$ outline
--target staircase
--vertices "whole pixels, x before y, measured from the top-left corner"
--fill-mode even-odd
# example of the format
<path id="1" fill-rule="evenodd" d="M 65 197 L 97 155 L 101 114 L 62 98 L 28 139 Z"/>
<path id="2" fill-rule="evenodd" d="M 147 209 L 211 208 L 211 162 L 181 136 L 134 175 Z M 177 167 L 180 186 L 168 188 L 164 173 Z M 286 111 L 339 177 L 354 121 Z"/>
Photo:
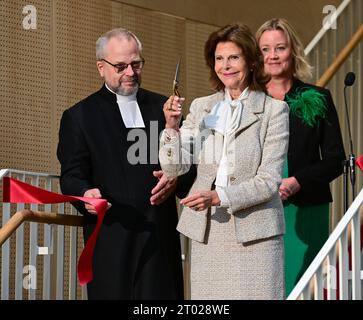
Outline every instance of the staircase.
<path id="1" fill-rule="evenodd" d="M 352 153 L 349 147 L 348 130 L 344 105 L 344 80 L 347 73 L 353 71 L 356 75 L 356 81 L 353 87 L 349 88 L 348 103 L 353 144 L 353 152 L 357 155 L 363 154 L 363 127 L 362 123 L 363 115 L 363 40 L 363 0 L 344 0 L 335 12 L 331 11 L 330 19 L 326 18 L 324 26 L 310 44 L 304 49 L 311 63 L 315 67 L 314 80 L 320 85 L 325 86 L 331 90 L 340 121 L 345 146 L 346 154 Z M 362 300 L 362 281 L 363 277 L 362 256 L 363 184 L 363 174 L 357 173 L 356 189 L 361 190 L 358 196 L 354 200 L 347 212 L 344 214 L 343 176 L 332 183 L 332 190 L 334 202 L 331 208 L 331 228 L 332 232 L 329 238 L 289 296 L 289 300 L 301 299 L 306 300 Z M 348 50 L 347 44 L 351 39 L 356 45 L 352 51 Z M 336 72 L 329 75 L 329 71 L 337 68 Z M 350 190 L 350 195 L 356 194 L 355 190 Z"/>
<path id="2" fill-rule="evenodd" d="M 1 261 L 0 270 L 1 300 L 67 300 L 86 299 L 86 292 L 85 287 L 79 287 L 76 270 L 78 258 L 83 247 L 83 241 L 81 223 L 76 211 L 69 203 L 53 205 L 20 204 L 0 203 L 0 208 L 2 212 L 2 220 L 0 232 L 0 255 Z M 0 181 L 2 190 L 2 178 L 11 177 L 46 190 L 59 193 L 59 177 L 49 174 L 22 171 L 10 169 L 0 170 Z M 16 232 L 8 238 L 10 231 L 16 228 Z M 50 212 L 57 212 L 56 216 Z"/>

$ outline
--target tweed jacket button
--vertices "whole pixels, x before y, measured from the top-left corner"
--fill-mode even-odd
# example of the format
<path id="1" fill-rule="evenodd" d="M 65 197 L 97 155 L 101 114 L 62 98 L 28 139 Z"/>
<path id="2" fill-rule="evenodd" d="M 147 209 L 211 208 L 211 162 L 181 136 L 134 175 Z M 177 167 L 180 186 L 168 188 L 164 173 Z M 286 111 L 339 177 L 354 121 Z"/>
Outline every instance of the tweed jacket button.
<path id="1" fill-rule="evenodd" d="M 230 181 L 232 182 L 236 180 L 236 178 L 232 176 L 231 178 L 230 176 Z"/>
<path id="2" fill-rule="evenodd" d="M 172 155 L 172 153 L 171 149 L 168 149 L 167 152 L 167 156 L 170 158 Z"/>

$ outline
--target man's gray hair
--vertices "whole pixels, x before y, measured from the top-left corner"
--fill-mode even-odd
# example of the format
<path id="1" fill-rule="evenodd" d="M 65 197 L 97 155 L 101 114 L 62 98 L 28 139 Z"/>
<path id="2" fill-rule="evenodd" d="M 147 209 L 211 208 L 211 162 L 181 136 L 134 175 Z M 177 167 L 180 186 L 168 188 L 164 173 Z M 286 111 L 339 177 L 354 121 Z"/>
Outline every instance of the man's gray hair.
<path id="1" fill-rule="evenodd" d="M 105 55 L 104 49 L 107 44 L 111 38 L 117 37 L 118 38 L 134 39 L 136 42 L 140 53 L 141 55 L 142 50 L 142 46 L 141 42 L 137 37 L 135 34 L 128 30 L 123 28 L 117 28 L 112 30 L 111 30 L 102 35 L 96 42 L 96 58 L 98 61 L 104 58 L 104 53 Z"/>

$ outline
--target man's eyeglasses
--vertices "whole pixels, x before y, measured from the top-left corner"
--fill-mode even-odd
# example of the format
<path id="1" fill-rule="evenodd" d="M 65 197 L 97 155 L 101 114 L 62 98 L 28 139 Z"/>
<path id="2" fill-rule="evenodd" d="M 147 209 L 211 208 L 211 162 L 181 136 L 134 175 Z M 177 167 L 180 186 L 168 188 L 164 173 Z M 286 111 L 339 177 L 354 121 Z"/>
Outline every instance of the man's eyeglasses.
<path id="1" fill-rule="evenodd" d="M 140 60 L 132 61 L 131 63 L 127 64 L 128 63 L 123 63 L 113 64 L 105 59 L 101 59 L 101 61 L 103 61 L 107 63 L 115 68 L 117 73 L 120 73 L 127 69 L 129 65 L 130 65 L 133 70 L 136 71 L 141 70 L 143 67 L 145 63 L 145 61 L 143 58 Z"/>

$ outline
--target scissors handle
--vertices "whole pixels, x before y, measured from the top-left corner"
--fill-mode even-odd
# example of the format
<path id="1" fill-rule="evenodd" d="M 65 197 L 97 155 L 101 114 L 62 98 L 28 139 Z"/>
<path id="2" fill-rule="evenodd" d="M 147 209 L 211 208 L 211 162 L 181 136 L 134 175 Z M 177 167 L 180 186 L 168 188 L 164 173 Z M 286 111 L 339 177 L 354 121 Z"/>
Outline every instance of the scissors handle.
<path id="1" fill-rule="evenodd" d="M 177 96 L 180 97 L 180 94 L 178 90 L 178 82 L 174 80 L 173 85 L 173 96 Z M 172 100 L 169 107 L 169 110 L 172 110 Z"/>
<path id="2" fill-rule="evenodd" d="M 173 95 L 176 96 L 180 97 L 180 94 L 178 90 L 178 85 L 176 81 L 174 79 L 173 88 Z"/>

